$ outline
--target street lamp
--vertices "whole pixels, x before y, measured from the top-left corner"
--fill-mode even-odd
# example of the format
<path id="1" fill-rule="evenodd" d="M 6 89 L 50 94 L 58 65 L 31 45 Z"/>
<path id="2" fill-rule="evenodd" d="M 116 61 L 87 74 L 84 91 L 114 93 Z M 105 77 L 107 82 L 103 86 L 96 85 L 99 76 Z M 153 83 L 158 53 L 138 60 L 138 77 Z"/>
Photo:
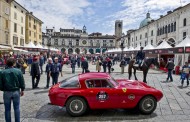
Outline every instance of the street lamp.
<path id="1" fill-rule="evenodd" d="M 48 50 L 47 57 L 50 58 L 50 52 L 51 40 L 51 36 L 52 35 L 48 34 L 48 43 L 47 41 Z"/>
<path id="2" fill-rule="evenodd" d="M 122 52 L 121 55 L 121 60 L 123 56 L 123 51 L 125 47 L 124 44 L 124 35 L 122 35 L 121 39 L 121 43 L 120 47 Z"/>

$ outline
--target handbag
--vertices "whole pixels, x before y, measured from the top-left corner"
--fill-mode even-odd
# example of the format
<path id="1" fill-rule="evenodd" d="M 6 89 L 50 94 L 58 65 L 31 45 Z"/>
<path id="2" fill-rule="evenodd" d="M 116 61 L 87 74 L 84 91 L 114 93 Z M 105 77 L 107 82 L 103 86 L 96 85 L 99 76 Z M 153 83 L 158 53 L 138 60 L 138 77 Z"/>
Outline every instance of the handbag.
<path id="1" fill-rule="evenodd" d="M 27 64 L 25 62 L 23 65 L 23 68 L 27 69 L 25 68 L 27 68 Z"/>

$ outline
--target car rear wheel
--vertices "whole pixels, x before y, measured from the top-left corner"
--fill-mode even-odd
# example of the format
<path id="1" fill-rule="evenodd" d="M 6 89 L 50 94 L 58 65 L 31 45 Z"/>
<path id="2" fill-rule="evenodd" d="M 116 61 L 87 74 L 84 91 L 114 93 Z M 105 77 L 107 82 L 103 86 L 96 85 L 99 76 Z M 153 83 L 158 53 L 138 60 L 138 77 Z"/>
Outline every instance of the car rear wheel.
<path id="1" fill-rule="evenodd" d="M 155 98 L 151 96 L 147 96 L 142 99 L 141 100 L 139 104 L 139 109 L 142 114 L 150 114 L 155 110 L 157 106 L 157 102 Z"/>
<path id="2" fill-rule="evenodd" d="M 73 97 L 69 99 L 66 104 L 66 109 L 68 113 L 72 116 L 80 116 L 84 114 L 87 110 L 87 104 L 85 100 L 83 98 L 79 97 Z"/>

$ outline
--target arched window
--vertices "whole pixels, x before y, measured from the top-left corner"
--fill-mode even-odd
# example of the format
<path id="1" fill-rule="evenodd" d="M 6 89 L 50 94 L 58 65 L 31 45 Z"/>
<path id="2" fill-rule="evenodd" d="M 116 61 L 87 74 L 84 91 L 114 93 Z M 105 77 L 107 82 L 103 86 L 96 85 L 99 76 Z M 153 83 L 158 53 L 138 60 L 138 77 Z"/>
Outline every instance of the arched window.
<path id="1" fill-rule="evenodd" d="M 170 29 L 171 27 L 169 23 L 168 28 L 168 33 L 170 33 Z"/>
<path id="2" fill-rule="evenodd" d="M 153 45 L 153 40 L 151 40 L 151 45 Z"/>
<path id="3" fill-rule="evenodd" d="M 140 45 L 141 47 L 141 43 L 140 41 Z"/>
<path id="4" fill-rule="evenodd" d="M 165 32 L 167 35 L 167 31 L 168 29 L 166 24 L 165 28 Z"/>
<path id="5" fill-rule="evenodd" d="M 176 31 L 176 21 L 174 24 L 174 31 Z"/>
<path id="6" fill-rule="evenodd" d="M 184 18 L 183 22 L 183 26 L 186 26 L 186 18 Z"/>
<path id="7" fill-rule="evenodd" d="M 174 29 L 173 26 L 174 28 L 173 24 L 172 22 L 171 27 L 171 32 L 175 31 L 172 29 Z"/>
<path id="8" fill-rule="evenodd" d="M 163 31 L 162 29 L 163 32 L 161 33 L 165 34 L 165 29 L 163 25 Z"/>

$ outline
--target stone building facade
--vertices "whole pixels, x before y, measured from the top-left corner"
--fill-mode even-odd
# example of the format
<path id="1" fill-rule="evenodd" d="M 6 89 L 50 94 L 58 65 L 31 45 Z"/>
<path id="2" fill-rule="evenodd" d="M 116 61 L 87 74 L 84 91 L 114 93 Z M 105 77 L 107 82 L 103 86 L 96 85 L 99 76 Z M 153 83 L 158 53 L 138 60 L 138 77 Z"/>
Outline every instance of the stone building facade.
<path id="1" fill-rule="evenodd" d="M 164 40 L 168 42 L 172 47 L 174 47 L 183 40 L 186 36 L 190 34 L 190 4 L 187 4 L 187 5 L 177 8 L 172 11 L 168 11 L 166 15 L 161 15 L 159 19 L 155 20 L 154 20 L 150 17 L 150 13 L 147 13 L 146 18 L 140 23 L 140 27 L 137 29 L 132 29 L 128 31 L 127 30 L 127 34 L 125 37 L 125 46 L 128 47 L 136 47 L 139 45 L 144 47 L 149 44 L 151 43 L 152 45 L 156 47 L 157 46 Z"/>
<path id="2" fill-rule="evenodd" d="M 0 0 L 0 44 L 3 45 L 9 45 L 9 46 L 11 45 L 10 40 L 10 33 L 11 17 L 11 10 L 10 12 L 11 2 L 14 0 Z"/>
<path id="3" fill-rule="evenodd" d="M 102 33 L 96 33 L 88 34 L 87 31 L 86 26 L 83 26 L 83 29 L 64 29 L 60 28 L 59 32 L 57 32 L 56 33 L 55 28 L 50 29 L 46 28 L 46 33 L 43 33 L 42 38 L 42 45 L 52 47 L 59 49 L 62 53 L 75 54 L 79 54 L 81 53 L 86 54 L 90 54 L 103 53 L 107 50 L 115 47 L 115 36 L 113 35 L 102 35 Z"/>
<path id="4" fill-rule="evenodd" d="M 10 44 L 16 46 L 24 46 L 25 42 L 25 28 L 26 30 L 25 26 L 26 24 L 25 20 L 26 14 L 28 11 L 18 3 L 15 1 L 14 0 L 11 4 L 11 21 L 10 36 Z"/>

